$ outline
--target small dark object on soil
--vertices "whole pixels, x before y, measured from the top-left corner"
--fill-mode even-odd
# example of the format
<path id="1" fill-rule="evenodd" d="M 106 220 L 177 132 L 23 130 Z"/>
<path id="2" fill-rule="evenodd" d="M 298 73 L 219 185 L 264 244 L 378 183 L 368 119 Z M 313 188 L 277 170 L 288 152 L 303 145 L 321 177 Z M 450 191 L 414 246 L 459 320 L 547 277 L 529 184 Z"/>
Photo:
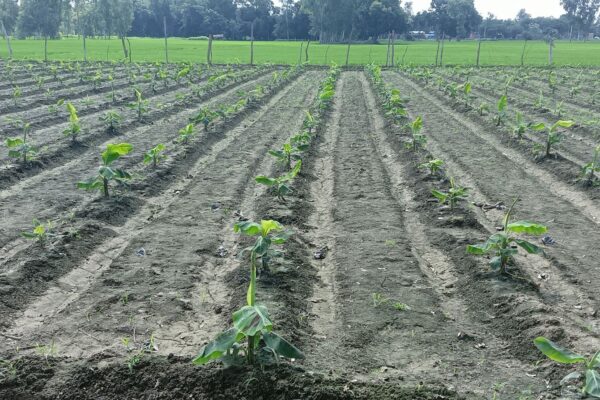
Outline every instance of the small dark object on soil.
<path id="1" fill-rule="evenodd" d="M 240 221 L 247 221 L 248 219 L 248 217 L 246 217 L 242 214 L 241 210 L 237 210 L 234 212 L 234 216 Z"/>
<path id="2" fill-rule="evenodd" d="M 552 245 L 556 244 L 556 242 L 551 236 L 547 235 L 541 238 L 541 242 L 545 245 Z"/>
<path id="3" fill-rule="evenodd" d="M 140 257 L 143 257 L 147 255 L 146 250 L 142 247 L 137 250 L 136 251 L 136 255 Z"/>
<path id="4" fill-rule="evenodd" d="M 224 257 L 228 254 L 228 250 L 223 246 L 221 246 L 223 245 L 219 246 L 216 252 L 216 255 L 219 257 Z"/>
<path id="5" fill-rule="evenodd" d="M 314 258 L 318 260 L 326 259 L 325 258 L 328 250 L 329 250 L 327 246 L 320 248 L 316 251 L 313 254 Z"/>
<path id="6" fill-rule="evenodd" d="M 503 202 L 498 202 L 494 204 L 485 203 L 479 202 L 473 202 L 472 204 L 480 208 L 485 211 L 491 210 L 494 209 L 500 210 L 504 210 L 506 207 Z"/>
<path id="7" fill-rule="evenodd" d="M 221 205 L 220 203 L 213 203 L 211 206 L 211 210 L 214 211 L 216 211 L 220 209 Z"/>

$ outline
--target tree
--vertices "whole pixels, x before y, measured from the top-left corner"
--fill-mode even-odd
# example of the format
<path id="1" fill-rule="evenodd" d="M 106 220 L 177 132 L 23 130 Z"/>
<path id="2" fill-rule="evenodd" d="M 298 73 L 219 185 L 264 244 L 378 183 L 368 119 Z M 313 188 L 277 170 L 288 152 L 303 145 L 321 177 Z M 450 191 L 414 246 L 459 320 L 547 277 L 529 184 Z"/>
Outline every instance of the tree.
<path id="1" fill-rule="evenodd" d="M 36 35 L 40 35 L 44 37 L 44 47 L 45 61 L 48 61 L 47 52 L 48 38 L 54 38 L 58 36 L 60 26 L 62 17 L 62 9 L 64 0 L 21 0 L 21 11 L 17 23 L 17 29 L 21 37 Z"/>
<path id="2" fill-rule="evenodd" d="M 588 33 L 595 20 L 600 8 L 600 0 L 561 0 L 560 3 L 570 17 L 572 17 L 576 22 L 579 29 L 584 31 L 584 35 Z"/>
<path id="3" fill-rule="evenodd" d="M 124 58 L 128 58 L 129 54 L 129 51 L 125 43 L 126 36 L 131 29 L 134 16 L 134 8 L 132 0 L 112 0 L 113 17 L 112 26 L 114 26 L 115 33 L 118 35 L 121 40 L 124 54 Z"/>
<path id="4" fill-rule="evenodd" d="M 2 33 L 5 38 L 9 54 L 9 58 L 12 58 L 13 54 L 12 48 L 10 40 L 10 36 L 13 32 L 16 25 L 19 11 L 19 8 L 17 0 L 0 0 L 0 28 L 2 29 Z"/>

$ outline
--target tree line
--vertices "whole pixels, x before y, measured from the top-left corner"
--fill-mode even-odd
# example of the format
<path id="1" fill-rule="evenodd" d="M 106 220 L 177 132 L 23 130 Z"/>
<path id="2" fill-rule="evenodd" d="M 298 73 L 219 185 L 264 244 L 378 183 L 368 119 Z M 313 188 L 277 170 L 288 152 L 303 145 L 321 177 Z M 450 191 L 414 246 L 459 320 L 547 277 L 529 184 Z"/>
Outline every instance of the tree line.
<path id="1" fill-rule="evenodd" d="M 247 39 L 251 36 L 257 40 L 295 39 L 304 40 L 311 39 L 323 42 L 374 41 L 393 32 L 400 38 L 412 39 L 421 37 L 413 32 L 436 32 L 436 37 L 457 38 L 502 38 L 509 39 L 586 38 L 600 33 L 598 18 L 600 0 L 560 0 L 566 14 L 558 18 L 533 18 L 523 9 L 512 19 L 499 19 L 490 14 L 484 18 L 476 9 L 473 0 L 432 0 L 428 10 L 413 13 L 411 1 L 391 0 L 281 0 L 276 4 L 270 0 L 0 0 L 0 31 L 4 36 L 57 38 L 63 35 L 78 35 L 86 37 L 104 37 L 117 36 L 123 39 L 124 52 L 126 36 L 163 37 L 165 24 L 169 36 L 196 37 L 220 34 L 227 39 Z"/>

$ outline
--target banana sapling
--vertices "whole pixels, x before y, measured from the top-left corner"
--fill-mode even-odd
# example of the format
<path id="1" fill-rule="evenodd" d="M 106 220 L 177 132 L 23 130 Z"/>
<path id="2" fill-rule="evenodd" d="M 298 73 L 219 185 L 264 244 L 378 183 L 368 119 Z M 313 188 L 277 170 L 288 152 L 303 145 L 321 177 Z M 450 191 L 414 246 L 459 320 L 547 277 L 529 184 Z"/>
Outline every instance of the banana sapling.
<path id="1" fill-rule="evenodd" d="M 295 165 L 293 169 L 287 173 L 277 178 L 271 178 L 263 175 L 255 177 L 255 181 L 268 187 L 272 188 L 273 192 L 277 197 L 277 198 L 283 202 L 285 202 L 285 196 L 293 191 L 289 186 L 288 187 L 289 182 L 293 180 L 297 175 L 301 169 L 302 162 L 300 159 Z"/>
<path id="2" fill-rule="evenodd" d="M 550 156 L 552 146 L 559 144 L 563 139 L 563 135 L 560 128 L 569 128 L 573 126 L 575 122 L 571 121 L 559 120 L 554 124 L 550 127 L 548 127 L 543 123 L 539 123 L 531 126 L 532 129 L 539 132 L 543 132 L 546 131 L 545 155 L 546 157 Z"/>
<path id="3" fill-rule="evenodd" d="M 467 197 L 468 188 L 458 186 L 455 182 L 454 178 L 450 178 L 450 187 L 447 192 L 444 192 L 436 190 L 432 190 L 432 193 L 435 198 L 437 198 L 442 205 L 447 203 L 452 210 L 456 204 Z"/>
<path id="4" fill-rule="evenodd" d="M 167 157 L 163 153 L 165 149 L 165 144 L 159 144 L 154 147 L 146 152 L 144 156 L 143 162 L 146 164 L 152 164 L 152 168 L 156 168 L 159 163 Z"/>
<path id="5" fill-rule="evenodd" d="M 101 164 L 98 170 L 98 175 L 92 178 L 87 181 L 79 182 L 77 186 L 82 189 L 91 190 L 102 190 L 105 199 L 109 197 L 109 184 L 112 180 L 121 185 L 125 185 L 127 180 L 131 179 L 131 175 L 122 169 L 114 168 L 113 163 L 120 158 L 128 154 L 132 151 L 133 147 L 130 143 L 121 143 L 119 144 L 108 144 L 106 150 L 101 153 Z"/>
<path id="6" fill-rule="evenodd" d="M 82 129 L 80 123 L 76 108 L 75 108 L 71 102 L 67 102 L 66 107 L 69 114 L 69 127 L 62 132 L 66 137 L 70 137 L 73 143 L 77 141 L 77 136 L 81 133 Z"/>

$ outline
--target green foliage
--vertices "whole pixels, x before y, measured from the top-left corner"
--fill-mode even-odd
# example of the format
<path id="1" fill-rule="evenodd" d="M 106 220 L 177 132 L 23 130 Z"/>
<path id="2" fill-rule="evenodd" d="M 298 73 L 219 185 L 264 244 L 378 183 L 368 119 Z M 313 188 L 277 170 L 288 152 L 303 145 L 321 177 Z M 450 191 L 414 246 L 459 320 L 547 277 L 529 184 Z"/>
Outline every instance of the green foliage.
<path id="1" fill-rule="evenodd" d="M 385 96 L 384 107 L 386 111 L 385 115 L 392 120 L 397 123 L 405 119 L 408 115 L 405 108 L 404 101 L 401 96 L 400 90 L 396 89 L 392 89 L 385 92 Z"/>
<path id="2" fill-rule="evenodd" d="M 487 113 L 489 113 L 490 108 L 488 103 L 482 102 L 478 107 L 478 109 L 477 109 L 480 116 L 482 116 Z"/>
<path id="3" fill-rule="evenodd" d="M 528 125 L 524 123 L 524 120 L 523 115 L 521 112 L 517 112 L 515 118 L 515 124 L 513 127 L 513 135 L 519 139 L 522 139 L 524 133 L 526 132 Z"/>
<path id="4" fill-rule="evenodd" d="M 114 168 L 112 165 L 115 161 L 131 152 L 134 147 L 128 143 L 121 143 L 119 144 L 108 144 L 106 150 L 101 153 L 101 159 L 102 161 L 98 171 L 98 175 L 92 178 L 87 181 L 79 182 L 77 186 L 82 189 L 91 190 L 102 190 L 105 198 L 109 198 L 109 183 L 113 181 L 124 186 L 128 180 L 131 179 L 131 175 L 122 169 Z"/>
<path id="5" fill-rule="evenodd" d="M 37 153 L 35 148 L 31 146 L 28 142 L 28 134 L 31 128 L 29 123 L 22 121 L 24 120 L 17 119 L 15 120 L 11 120 L 11 123 L 15 126 L 21 129 L 23 135 L 19 138 L 8 138 L 4 141 L 9 151 L 8 155 L 12 158 L 21 159 L 24 164 L 30 159 Z"/>
<path id="6" fill-rule="evenodd" d="M 137 89 L 134 89 L 135 101 L 127 106 L 136 111 L 138 121 L 142 122 L 145 114 L 149 113 L 149 101 L 143 98 L 141 91 Z"/>
<path id="7" fill-rule="evenodd" d="M 600 398 L 600 350 L 588 359 L 584 356 L 573 352 L 558 345 L 544 337 L 537 337 L 534 341 L 534 345 L 545 355 L 553 361 L 563 364 L 583 364 L 584 368 L 584 372 L 585 382 L 582 388 L 582 393 L 591 397 Z M 578 373 L 571 373 L 562 380 L 570 380 L 578 378 L 582 375 Z"/>
<path id="8" fill-rule="evenodd" d="M 200 111 L 196 116 L 189 120 L 194 124 L 202 124 L 204 127 L 204 131 L 208 131 L 210 125 L 218 116 L 218 114 L 206 107 L 203 107 Z"/>
<path id="9" fill-rule="evenodd" d="M 592 185 L 596 182 L 596 178 L 595 173 L 600 171 L 600 145 L 595 147 L 594 152 L 593 158 L 591 162 L 584 165 L 582 169 L 582 179 L 584 179 L 587 185 Z"/>
<path id="10" fill-rule="evenodd" d="M 503 124 L 506 118 L 507 106 L 507 97 L 508 96 L 505 95 L 501 96 L 497 103 L 496 125 L 497 126 L 499 126 Z"/>
<path id="11" fill-rule="evenodd" d="M 33 229 L 30 231 L 26 231 L 21 233 L 22 236 L 28 239 L 35 240 L 42 244 L 46 242 L 49 237 L 53 236 L 53 225 L 51 221 L 47 221 L 45 224 L 34 218 L 33 223 Z"/>
<path id="12" fill-rule="evenodd" d="M 268 153 L 276 158 L 281 164 L 285 165 L 288 170 L 292 171 L 292 161 L 301 160 L 301 153 L 308 149 L 308 144 L 302 144 L 294 145 L 287 141 L 280 150 L 269 150 Z"/>
<path id="13" fill-rule="evenodd" d="M 459 201 L 465 199 L 467 196 L 468 188 L 463 187 L 456 185 L 454 178 L 450 178 L 450 187 L 448 191 L 444 192 L 436 190 L 432 190 L 433 196 L 439 200 L 440 204 L 448 204 L 452 210 Z"/>
<path id="14" fill-rule="evenodd" d="M 546 135 L 545 154 L 546 157 L 550 156 L 552 146 L 558 145 L 563 139 L 563 135 L 560 128 L 569 128 L 574 125 L 574 121 L 569 121 L 559 120 L 554 124 L 550 127 L 548 127 L 543 123 L 539 123 L 531 126 L 532 129 L 539 132 L 543 132 L 546 131 Z"/>
<path id="15" fill-rule="evenodd" d="M 12 94 L 14 106 L 17 107 L 19 99 L 22 97 L 22 91 L 20 87 L 18 86 L 14 86 Z"/>
<path id="16" fill-rule="evenodd" d="M 465 105 L 465 107 L 470 108 L 471 104 L 471 98 L 472 86 L 471 82 L 467 82 L 462 85 L 462 92 L 463 98 Z"/>
<path id="17" fill-rule="evenodd" d="M 250 282 L 247 293 L 247 305 L 232 314 L 233 327 L 221 333 L 211 342 L 204 346 L 199 355 L 193 360 L 194 364 L 201 365 L 216 359 L 221 359 L 226 363 L 234 363 L 239 362 L 242 341 L 246 341 L 245 357 L 247 362 L 252 365 L 257 362 L 261 363 L 267 360 L 278 361 L 279 357 L 283 357 L 291 359 L 301 359 L 305 356 L 294 346 L 280 336 L 273 332 L 273 325 L 267 310 L 264 306 L 256 304 L 256 289 L 257 259 L 264 263 L 274 252 L 271 248 L 271 244 L 283 244 L 287 239 L 286 235 L 276 234 L 284 229 L 277 221 L 269 220 L 264 220 L 259 223 L 248 221 L 236 223 L 233 231 L 256 238 L 254 245 L 245 250 L 250 252 Z"/>
<path id="18" fill-rule="evenodd" d="M 467 252 L 476 255 L 484 255 L 488 253 L 494 254 L 489 263 L 493 270 L 498 270 L 505 274 L 508 264 L 518 252 L 517 248 L 513 247 L 513 244 L 520 247 L 530 254 L 542 254 L 543 250 L 532 243 L 512 235 L 513 234 L 525 234 L 537 236 L 541 235 L 547 232 L 546 226 L 531 222 L 522 220 L 510 223 L 511 214 L 518 199 L 515 200 L 505 215 L 503 221 L 503 231 L 490 236 L 486 242 L 479 244 L 467 246 Z"/>
<path id="19" fill-rule="evenodd" d="M 149 150 L 144 154 L 144 158 L 143 162 L 146 164 L 152 164 L 152 168 L 156 168 L 159 163 L 167 157 L 163 153 L 165 149 L 165 144 L 159 144 Z"/>
<path id="20" fill-rule="evenodd" d="M 107 131 L 114 134 L 118 131 L 123 119 L 121 115 L 117 112 L 112 110 L 108 110 L 104 115 L 99 118 L 105 125 Z"/>
<path id="21" fill-rule="evenodd" d="M 194 128 L 195 128 L 194 124 L 190 123 L 183 128 L 178 131 L 179 136 L 177 140 L 180 143 L 188 144 L 190 138 L 191 138 L 196 134 Z"/>
<path id="22" fill-rule="evenodd" d="M 77 141 L 77 137 L 81 132 L 82 130 L 76 108 L 75 108 L 71 102 L 67 102 L 66 107 L 69 114 L 69 127 L 62 132 L 66 137 L 70 137 L 73 142 Z"/>
<path id="23" fill-rule="evenodd" d="M 440 159 L 433 159 L 427 162 L 426 162 L 419 165 L 419 168 L 424 169 L 428 169 L 430 173 L 430 175 L 434 175 L 438 174 L 441 170 L 443 166 L 444 162 Z"/>
<path id="24" fill-rule="evenodd" d="M 410 130 L 411 128 L 412 140 L 411 147 L 415 152 L 419 147 L 423 147 L 427 142 L 427 138 L 421 133 L 423 126 L 423 121 L 421 116 L 417 116 L 414 121 L 409 124 Z"/>
<path id="25" fill-rule="evenodd" d="M 281 176 L 276 178 L 272 178 L 262 175 L 255 178 L 256 182 L 270 187 L 279 200 L 285 202 L 285 196 L 293 191 L 289 186 L 289 184 L 297 175 L 301 171 L 302 162 L 300 159 L 295 165 L 293 169 L 287 173 Z"/>

